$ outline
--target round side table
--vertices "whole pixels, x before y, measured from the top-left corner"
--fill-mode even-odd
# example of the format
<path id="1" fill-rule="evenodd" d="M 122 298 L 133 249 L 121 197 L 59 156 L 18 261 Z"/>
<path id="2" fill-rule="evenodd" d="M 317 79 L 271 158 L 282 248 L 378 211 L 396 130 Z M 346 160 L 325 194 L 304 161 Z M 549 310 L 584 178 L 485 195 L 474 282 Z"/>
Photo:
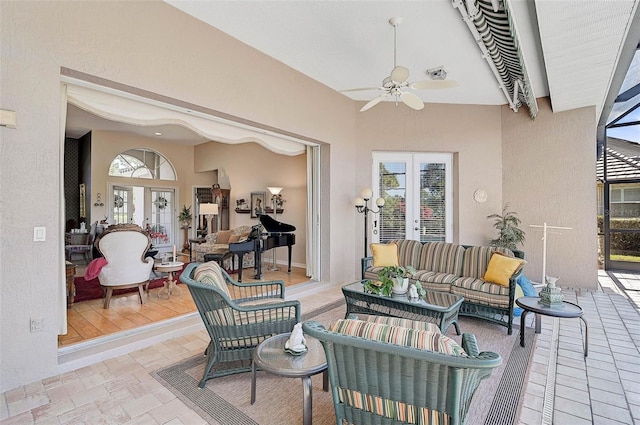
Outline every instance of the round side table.
<path id="1" fill-rule="evenodd" d="M 290 333 L 285 333 L 268 338 L 256 347 L 252 364 L 251 391 L 251 404 L 254 404 L 256 397 L 256 375 L 257 369 L 264 370 L 276 375 L 293 378 L 302 378 L 303 388 L 303 425 L 312 425 L 312 389 L 311 376 L 323 372 L 323 390 L 328 392 L 328 379 L 326 358 L 323 346 L 317 339 L 305 335 L 308 351 L 300 355 L 295 356 L 284 351 L 285 342 L 290 338 Z"/>
<path id="2" fill-rule="evenodd" d="M 548 305 L 542 303 L 539 297 L 533 297 L 529 296 L 516 299 L 516 304 L 523 309 L 521 317 L 520 332 L 520 346 L 525 347 L 524 335 L 525 329 L 525 317 L 530 312 L 535 313 L 535 333 L 541 333 L 541 324 L 540 315 L 561 318 L 577 318 L 581 319 L 585 326 L 584 353 L 584 357 L 588 357 L 588 326 L 586 321 L 583 316 L 583 309 L 578 305 L 570 302 L 564 301 L 560 304 Z"/>
<path id="3" fill-rule="evenodd" d="M 164 287 L 158 292 L 158 296 L 166 292 L 167 298 L 169 298 L 173 291 L 177 291 L 180 296 L 182 295 L 182 289 L 177 286 L 174 278 L 173 273 L 177 271 L 181 271 L 184 265 L 184 262 L 174 261 L 176 262 L 160 263 L 156 263 L 154 266 L 155 270 L 168 274 L 167 280 L 164 283 Z"/>

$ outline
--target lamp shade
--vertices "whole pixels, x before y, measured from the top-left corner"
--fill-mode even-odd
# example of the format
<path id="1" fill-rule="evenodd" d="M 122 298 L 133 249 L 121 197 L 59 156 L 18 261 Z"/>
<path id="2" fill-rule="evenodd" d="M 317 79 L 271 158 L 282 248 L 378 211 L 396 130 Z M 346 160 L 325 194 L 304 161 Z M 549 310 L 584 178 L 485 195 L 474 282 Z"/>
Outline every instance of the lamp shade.
<path id="1" fill-rule="evenodd" d="M 281 187 L 267 187 L 267 188 L 270 192 L 272 195 L 276 195 L 280 194 L 280 192 L 284 189 Z"/>
<path id="2" fill-rule="evenodd" d="M 376 199 L 376 205 L 379 207 L 383 207 L 385 204 L 385 200 L 382 198 L 380 197 Z"/>
<path id="3" fill-rule="evenodd" d="M 200 214 L 203 215 L 218 215 L 218 206 L 217 204 L 209 203 L 205 203 L 200 205 Z"/>
<path id="4" fill-rule="evenodd" d="M 356 207 L 363 207 L 365 204 L 365 200 L 359 197 L 357 198 L 355 198 L 354 203 Z"/>
<path id="5" fill-rule="evenodd" d="M 373 193 L 371 188 L 366 188 L 361 191 L 361 195 L 364 200 L 368 200 L 371 199 Z"/>

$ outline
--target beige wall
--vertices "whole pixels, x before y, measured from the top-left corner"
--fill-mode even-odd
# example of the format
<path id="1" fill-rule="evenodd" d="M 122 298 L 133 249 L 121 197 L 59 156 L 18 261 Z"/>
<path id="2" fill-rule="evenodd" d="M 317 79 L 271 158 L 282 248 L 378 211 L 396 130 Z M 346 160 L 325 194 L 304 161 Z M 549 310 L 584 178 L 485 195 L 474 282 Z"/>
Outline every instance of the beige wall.
<path id="1" fill-rule="evenodd" d="M 216 177 L 214 171 L 195 172 L 193 167 L 194 159 L 193 147 L 172 143 L 165 142 L 160 139 L 150 138 L 117 132 L 101 131 L 92 131 L 91 184 L 91 194 L 86 194 L 91 211 L 91 221 L 99 220 L 110 213 L 107 205 L 97 207 L 93 205 L 97 192 L 101 193 L 103 201 L 108 200 L 108 184 L 131 186 L 159 187 L 175 188 L 179 200 L 175 206 L 177 215 L 182 205 L 192 205 L 192 187 L 197 186 L 211 186 L 215 181 Z M 176 172 L 177 181 L 159 181 L 109 176 L 108 171 L 112 160 L 119 154 L 134 148 L 147 148 L 155 151 L 166 157 L 172 164 Z M 182 230 L 176 234 L 178 238 L 176 245 L 181 247 L 184 242 Z"/>
<path id="2" fill-rule="evenodd" d="M 57 374 L 57 329 L 63 274 L 63 219 L 61 201 L 61 120 L 60 70 L 61 66 L 326 142 L 323 152 L 321 221 L 323 278 L 339 284 L 356 278 L 362 244 L 362 222 L 351 203 L 362 187 L 370 185 L 372 150 L 437 150 L 457 152 L 459 189 L 456 193 L 458 226 L 457 241 L 477 244 L 493 235 L 486 215 L 499 210 L 503 200 L 510 200 L 529 223 L 543 219 L 556 224 L 573 208 L 571 219 L 585 233 L 575 240 L 590 249 L 587 241 L 596 232 L 585 224 L 595 212 L 595 197 L 571 195 L 571 205 L 545 194 L 544 215 L 528 217 L 524 207 L 535 207 L 535 195 L 563 190 L 577 191 L 586 185 L 594 192 L 593 178 L 586 170 L 593 159 L 594 118 L 587 118 L 591 110 L 545 115 L 532 122 L 524 110 L 516 115 L 504 108 L 456 105 L 428 105 L 421 113 L 384 103 L 361 115 L 356 103 L 161 2 L 0 2 L 0 107 L 17 111 L 18 129 L 0 128 L 0 279 L 2 297 L 0 301 L 0 392 Z M 548 149 L 580 169 L 575 173 L 556 164 L 541 188 L 517 178 L 524 167 L 532 169 L 523 176 L 529 180 L 549 169 L 549 159 L 539 153 Z M 588 252 L 563 263 L 569 267 L 591 267 Z M 486 205 L 475 204 L 470 195 L 480 186 L 490 194 Z M 47 227 L 47 241 L 32 242 L 33 226 Z M 29 318 L 44 318 L 44 332 L 29 333 Z M 595 279 L 595 271 L 578 282 L 587 285 Z M 538 193 L 519 191 L 516 184 L 523 184 Z M 571 276 L 560 270 L 561 281 Z"/>
<path id="3" fill-rule="evenodd" d="M 307 195 L 306 180 L 306 154 L 294 156 L 278 155 L 254 143 L 234 145 L 210 142 L 195 146 L 194 169 L 198 171 L 217 170 L 219 182 L 222 188 L 230 188 L 231 207 L 230 228 L 245 225 L 251 226 L 258 223 L 258 218 L 251 218 L 251 214 L 239 214 L 234 211 L 237 199 L 244 198 L 249 205 L 251 192 L 266 192 L 266 200 L 271 198 L 266 186 L 276 186 L 283 187 L 282 195 L 285 200 L 284 212 L 275 219 L 295 226 L 297 230 L 295 234 L 296 242 L 292 250 L 292 263 L 301 266 L 306 266 L 306 199 Z M 287 249 L 278 249 L 277 260 L 284 263 L 288 261 Z"/>
<path id="4" fill-rule="evenodd" d="M 530 225 L 541 225 L 545 222 L 553 226 L 571 227 L 573 230 L 562 230 L 560 234 L 548 234 L 546 274 L 560 278 L 558 285 L 567 288 L 597 289 L 597 260 L 596 185 L 596 163 L 595 136 L 596 120 L 594 108 L 585 108 L 559 113 L 552 113 L 548 98 L 538 100 L 540 110 L 534 122 L 524 114 L 515 114 L 506 107 L 502 107 L 503 135 L 503 197 L 522 219 L 527 238 L 524 249 L 528 263 L 524 270 L 529 278 L 538 282 L 542 280 L 542 234 L 533 230 Z"/>

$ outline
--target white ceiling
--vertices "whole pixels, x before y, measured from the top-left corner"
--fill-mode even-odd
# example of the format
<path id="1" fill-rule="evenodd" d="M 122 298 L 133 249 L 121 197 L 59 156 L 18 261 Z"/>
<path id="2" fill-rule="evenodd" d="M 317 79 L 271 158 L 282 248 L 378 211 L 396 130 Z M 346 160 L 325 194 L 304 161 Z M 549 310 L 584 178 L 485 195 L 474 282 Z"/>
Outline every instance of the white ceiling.
<path id="1" fill-rule="evenodd" d="M 451 89 L 415 91 L 427 103 L 445 103 L 499 105 L 507 103 L 502 92 L 460 14 L 452 5 L 452 0 L 406 1 L 221 1 L 165 0 L 169 4 L 199 19 L 337 91 L 353 88 L 379 86 L 393 67 L 393 28 L 388 22 L 391 17 L 402 17 L 403 21 L 397 28 L 397 63 L 409 68 L 411 82 L 427 79 L 426 69 L 444 66 L 448 72 L 448 79 L 456 80 L 460 86 Z M 515 22 L 535 97 L 549 96 L 555 112 L 594 105 L 598 116 L 603 108 L 639 0 L 593 1 L 563 0 L 510 0 L 508 4 Z M 365 101 L 377 96 L 377 91 L 344 93 L 354 100 Z M 72 130 L 81 124 L 73 119 L 74 114 L 69 114 L 68 127 Z"/>

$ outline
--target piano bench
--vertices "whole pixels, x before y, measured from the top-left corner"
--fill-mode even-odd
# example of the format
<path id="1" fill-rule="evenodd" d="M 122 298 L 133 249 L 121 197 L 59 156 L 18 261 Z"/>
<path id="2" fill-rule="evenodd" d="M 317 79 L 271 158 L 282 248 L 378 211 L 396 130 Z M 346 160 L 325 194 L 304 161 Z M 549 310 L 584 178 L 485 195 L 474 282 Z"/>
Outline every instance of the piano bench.
<path id="1" fill-rule="evenodd" d="M 204 254 L 204 262 L 214 261 L 218 263 L 220 267 L 224 268 L 224 262 L 227 258 L 231 258 L 232 264 L 232 268 L 227 272 L 232 273 L 235 269 L 235 255 L 227 250 L 226 252 L 212 253 Z"/>

